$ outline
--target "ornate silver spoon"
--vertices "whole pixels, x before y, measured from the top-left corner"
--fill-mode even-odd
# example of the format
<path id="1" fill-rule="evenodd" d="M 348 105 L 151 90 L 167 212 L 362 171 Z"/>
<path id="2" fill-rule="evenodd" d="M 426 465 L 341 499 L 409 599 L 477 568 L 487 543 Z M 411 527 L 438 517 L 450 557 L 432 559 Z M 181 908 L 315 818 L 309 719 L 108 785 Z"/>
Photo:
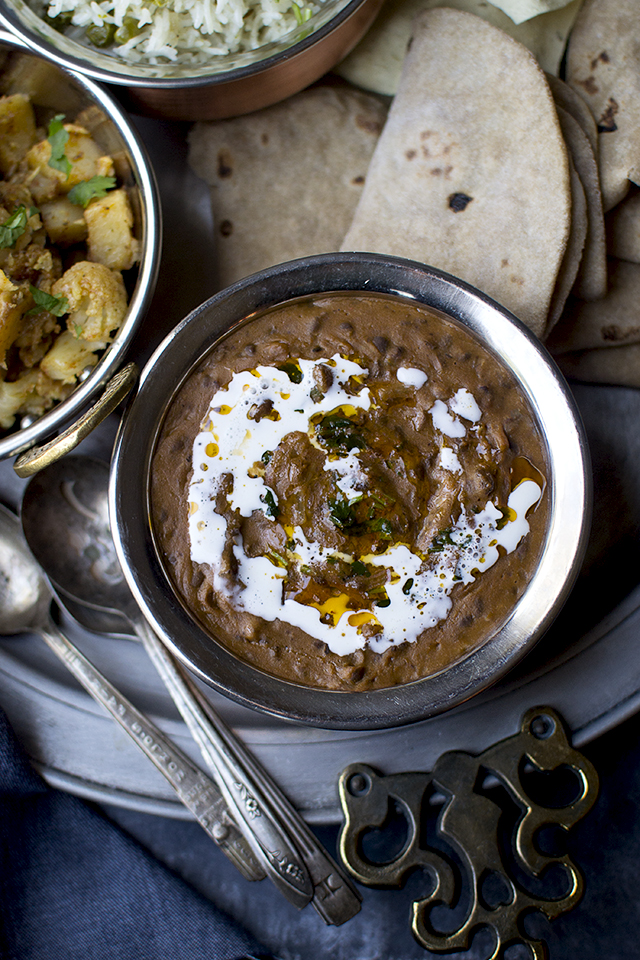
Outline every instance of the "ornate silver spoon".
<path id="1" fill-rule="evenodd" d="M 60 595 L 111 615 L 120 614 L 133 628 L 144 645 L 201 750 L 234 817 L 268 876 L 298 908 L 311 901 L 327 923 L 340 924 L 359 911 L 361 898 L 356 889 L 328 855 L 292 805 L 216 713 L 195 683 L 149 627 L 124 580 L 110 532 L 108 510 L 108 465 L 92 458 L 69 456 L 40 472 L 27 485 L 22 504 L 22 524 L 29 545 Z"/>

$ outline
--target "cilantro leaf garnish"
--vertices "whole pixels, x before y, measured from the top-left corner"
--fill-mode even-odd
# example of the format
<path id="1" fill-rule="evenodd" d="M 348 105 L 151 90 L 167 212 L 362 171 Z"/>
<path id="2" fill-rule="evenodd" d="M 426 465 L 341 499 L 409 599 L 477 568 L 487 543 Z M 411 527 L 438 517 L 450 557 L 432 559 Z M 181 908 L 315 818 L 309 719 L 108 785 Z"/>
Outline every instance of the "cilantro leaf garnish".
<path id="1" fill-rule="evenodd" d="M 351 575 L 356 576 L 370 576 L 371 572 L 365 564 L 361 560 L 355 559 L 350 566 L 350 571 Z"/>
<path id="2" fill-rule="evenodd" d="M 27 312 L 33 314 L 45 310 L 51 313 L 55 316 L 59 317 L 69 312 L 70 308 L 67 297 L 57 297 L 39 289 L 30 284 L 29 288 L 35 302 L 36 306 Z"/>
<path id="3" fill-rule="evenodd" d="M 369 529 L 379 534 L 382 539 L 392 540 L 393 536 L 393 530 L 391 522 L 387 519 L 376 519 L 368 523 Z"/>
<path id="4" fill-rule="evenodd" d="M 366 444 L 363 438 L 357 431 L 357 425 L 348 418 L 336 413 L 332 413 L 324 416 L 315 426 L 316 437 L 320 443 L 332 450 L 347 453 L 354 448 L 364 449 Z"/>
<path id="5" fill-rule="evenodd" d="M 92 177 L 88 180 L 82 181 L 72 187 L 68 194 L 68 198 L 70 202 L 79 206 L 86 208 L 91 200 L 106 196 L 107 192 L 116 186 L 116 181 L 115 177 L 97 175 Z"/>
<path id="6" fill-rule="evenodd" d="M 455 545 L 455 544 L 451 536 L 452 530 L 442 530 L 434 538 L 429 549 L 429 553 L 434 553 L 443 551 L 445 547 Z"/>
<path id="7" fill-rule="evenodd" d="M 328 498 L 329 514 L 332 523 L 341 530 L 345 530 L 354 527 L 357 521 L 354 510 L 346 499 L 340 499 Z"/>
<path id="8" fill-rule="evenodd" d="M 25 232 L 29 217 L 34 209 L 28 212 L 24 205 L 20 205 L 4 223 L 0 225 L 0 248 L 4 249 L 14 247 L 19 237 Z"/>
<path id="9" fill-rule="evenodd" d="M 282 372 L 286 373 L 290 381 L 297 384 L 303 381 L 303 372 L 296 361 L 291 360 L 279 365 L 277 369 Z"/>
<path id="10" fill-rule="evenodd" d="M 280 511 L 273 494 L 271 490 L 267 489 L 264 494 L 260 496 L 261 501 L 266 504 L 266 515 L 275 520 L 279 515 Z"/>
<path id="11" fill-rule="evenodd" d="M 66 145 L 69 139 L 69 134 L 65 129 L 63 123 L 65 116 L 64 114 L 58 114 L 51 121 L 48 128 L 48 136 L 47 138 L 51 148 L 51 155 L 49 161 L 49 166 L 63 173 L 68 177 L 73 166 L 65 154 Z"/>

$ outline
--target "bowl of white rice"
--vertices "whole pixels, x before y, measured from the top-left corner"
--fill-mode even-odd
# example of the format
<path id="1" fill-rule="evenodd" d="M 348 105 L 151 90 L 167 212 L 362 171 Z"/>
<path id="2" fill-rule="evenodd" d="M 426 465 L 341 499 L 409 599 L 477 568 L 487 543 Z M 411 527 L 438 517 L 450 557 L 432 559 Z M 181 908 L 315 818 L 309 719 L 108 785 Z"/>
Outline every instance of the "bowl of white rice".
<path id="1" fill-rule="evenodd" d="M 0 21 L 42 55 L 67 68 L 107 83 L 120 85 L 126 106 L 147 115 L 184 120 L 215 119 L 247 113 L 275 103 L 310 85 L 344 58 L 367 30 L 379 10 L 382 0 L 151 0 L 0 0 Z"/>

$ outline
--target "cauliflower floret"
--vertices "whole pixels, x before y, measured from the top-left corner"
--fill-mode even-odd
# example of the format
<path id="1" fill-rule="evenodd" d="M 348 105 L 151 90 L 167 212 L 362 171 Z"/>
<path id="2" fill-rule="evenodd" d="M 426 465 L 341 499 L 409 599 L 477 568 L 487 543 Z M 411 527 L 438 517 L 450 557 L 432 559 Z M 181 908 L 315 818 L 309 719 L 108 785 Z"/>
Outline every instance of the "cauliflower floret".
<path id="1" fill-rule="evenodd" d="M 32 416 L 40 416 L 56 402 L 64 400 L 74 387 L 51 379 L 42 373 L 35 367 L 21 375 L 17 380 L 0 382 L 0 428 L 9 429 L 15 424 L 16 414 L 28 414 Z"/>
<path id="2" fill-rule="evenodd" d="M 98 361 L 97 351 L 106 347 L 106 342 L 90 342 L 77 338 L 67 329 L 59 335 L 51 348 L 40 362 L 40 370 L 53 380 L 58 380 L 68 384 L 74 384 L 83 371 L 96 365 Z"/>
<path id="3" fill-rule="evenodd" d="M 101 264 L 87 261 L 81 261 L 70 268 L 53 284 L 52 292 L 55 297 L 67 297 L 69 305 L 69 314 L 67 318 L 67 328 L 76 336 L 88 341 L 108 341 L 112 333 L 121 326 L 127 311 L 127 296 L 121 274 Z"/>

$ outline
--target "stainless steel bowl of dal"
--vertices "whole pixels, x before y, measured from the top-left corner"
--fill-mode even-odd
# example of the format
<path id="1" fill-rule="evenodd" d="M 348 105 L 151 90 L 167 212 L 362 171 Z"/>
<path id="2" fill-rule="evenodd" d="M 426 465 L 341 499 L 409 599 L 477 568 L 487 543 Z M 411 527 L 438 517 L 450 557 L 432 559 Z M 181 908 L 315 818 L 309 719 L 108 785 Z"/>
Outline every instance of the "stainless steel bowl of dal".
<path id="1" fill-rule="evenodd" d="M 93 81 L 70 72 L 27 49 L 20 41 L 0 33 L 0 95 L 23 93 L 29 96 L 36 112 L 36 122 L 45 127 L 54 116 L 63 115 L 70 121 L 82 113 L 91 124 L 91 134 L 101 150 L 113 158 L 118 182 L 126 191 L 133 215 L 133 233 L 139 243 L 139 261 L 124 274 L 128 297 L 128 308 L 123 322 L 109 347 L 103 351 L 98 362 L 74 388 L 70 395 L 37 418 L 19 416 L 12 427 L 0 433 L 0 459 L 11 457 L 52 441 L 69 428 L 104 394 L 105 388 L 123 367 L 129 346 L 143 319 L 155 288 L 161 249 L 161 220 L 159 195 L 154 174 L 144 147 L 130 121 L 108 93 Z"/>
<path id="2" fill-rule="evenodd" d="M 589 529 L 591 502 L 590 459 L 580 418 L 566 383 L 544 348 L 513 315 L 472 287 L 444 273 L 415 262 L 373 254 L 344 253 L 315 256 L 276 266 L 237 283 L 194 310 L 159 346 L 142 373 L 139 388 L 124 417 L 113 457 L 110 490 L 111 523 L 124 574 L 146 618 L 179 658 L 199 678 L 239 703 L 281 718 L 337 729 L 379 729 L 414 722 L 456 707 L 503 677 L 545 633 L 567 598 L 579 570 Z M 304 671 L 277 665 L 295 649 L 296 634 L 284 620 L 272 620 L 266 642 L 259 630 L 244 633 L 249 593 L 218 631 L 190 605 L 167 531 L 190 512 L 193 487 L 171 490 L 168 501 L 158 500 L 158 483 L 172 487 L 174 475 L 202 469 L 196 448 L 175 439 L 174 426 L 196 415 L 202 384 L 211 421 L 205 426 L 223 446 L 224 428 L 213 427 L 214 411 L 229 413 L 215 391 L 225 390 L 217 368 L 202 367 L 240 337 L 248 377 L 262 375 L 263 366 L 253 371 L 252 324 L 265 315 L 275 328 L 282 305 L 295 312 L 301 304 L 319 304 L 320 316 L 335 295 L 383 301 L 394 309 L 431 313 L 443 326 L 443 335 L 426 338 L 410 364 L 389 388 L 396 401 L 409 382 L 420 388 L 429 378 L 415 366 L 431 371 L 451 363 L 463 369 L 470 354 L 449 349 L 451 328 L 478 345 L 480 378 L 485 377 L 482 357 L 489 356 L 501 379 L 512 384 L 530 412 L 546 463 L 540 484 L 546 505 L 539 548 L 516 599 L 499 613 L 498 595 L 509 589 L 509 577 L 495 580 L 479 614 L 486 631 L 465 647 L 476 615 L 459 618 L 448 636 L 461 645 L 449 663 L 434 659 L 435 668 L 422 676 L 390 671 L 382 686 L 363 687 L 362 672 L 348 665 L 367 661 L 374 674 L 387 655 L 331 653 L 320 632 L 304 656 L 332 662 L 333 677 L 344 661 L 346 682 L 336 689 L 310 683 Z M 402 356 L 404 335 L 386 313 L 366 357 L 370 375 L 376 366 L 374 350 Z M 203 563 L 188 567 L 195 591 L 216 606 L 224 589 Z M 410 665 L 417 656 L 417 646 L 398 637 L 396 655 Z M 439 532 L 423 551 L 423 559 L 450 542 L 451 529 Z M 240 596 L 251 584 L 237 555 Z M 263 642 L 275 644 L 277 655 L 261 660 L 258 649 Z M 399 581 L 409 595 L 414 578 L 388 577 L 386 591 L 391 596 L 390 581 Z M 294 342 L 296 325 L 285 312 L 284 338 L 288 329 Z M 382 635 L 374 631 L 361 646 L 374 648 Z M 164 443 L 169 467 L 159 475 Z M 245 639 L 259 653 L 245 659 Z M 432 367 L 426 365 L 430 350 L 440 354 Z M 433 419 L 446 411 L 434 404 L 429 413 Z M 377 543 L 370 552 L 384 556 L 385 544 Z M 216 514 L 228 508 L 214 496 Z M 301 337 L 312 330 L 301 320 Z M 364 557 L 371 573 L 376 558 Z M 478 581 L 492 573 L 474 571 Z M 271 600 L 263 597 L 265 619 Z M 299 499 L 315 496 L 308 487 Z M 468 422 L 467 437 L 478 430 Z M 279 364 L 282 370 L 290 369 L 291 360 Z M 218 445 L 206 455 L 218 456 Z M 271 420 L 283 419 L 271 410 Z M 338 352 L 332 362 L 341 366 Z"/>
<path id="3" fill-rule="evenodd" d="M 191 121 L 218 119 L 251 112 L 281 101 L 313 83 L 343 59 L 369 28 L 381 6 L 383 0 L 324 0 L 320 3 L 303 1 L 283 4 L 289 24 L 282 36 L 270 36 L 273 22 L 282 15 L 274 4 L 265 5 L 263 37 L 249 38 L 235 50 L 235 34 L 242 29 L 242 22 L 252 23 L 260 15 L 261 3 L 228 4 L 222 16 L 231 19 L 217 30 L 228 30 L 228 37 L 205 25 L 197 39 L 200 51 L 181 47 L 176 58 L 174 40 L 167 41 L 170 53 L 137 60 L 122 56 L 123 45 L 93 45 L 82 28 L 57 29 L 45 16 L 48 4 L 28 3 L 23 0 L 0 0 L 0 20 L 34 49 L 57 64 L 121 88 L 121 98 L 131 110 L 145 115 Z M 169 16 L 164 3 L 148 6 L 154 17 Z M 171 16 L 187 17 L 188 11 Z M 134 23 L 129 15 L 126 23 Z"/>

